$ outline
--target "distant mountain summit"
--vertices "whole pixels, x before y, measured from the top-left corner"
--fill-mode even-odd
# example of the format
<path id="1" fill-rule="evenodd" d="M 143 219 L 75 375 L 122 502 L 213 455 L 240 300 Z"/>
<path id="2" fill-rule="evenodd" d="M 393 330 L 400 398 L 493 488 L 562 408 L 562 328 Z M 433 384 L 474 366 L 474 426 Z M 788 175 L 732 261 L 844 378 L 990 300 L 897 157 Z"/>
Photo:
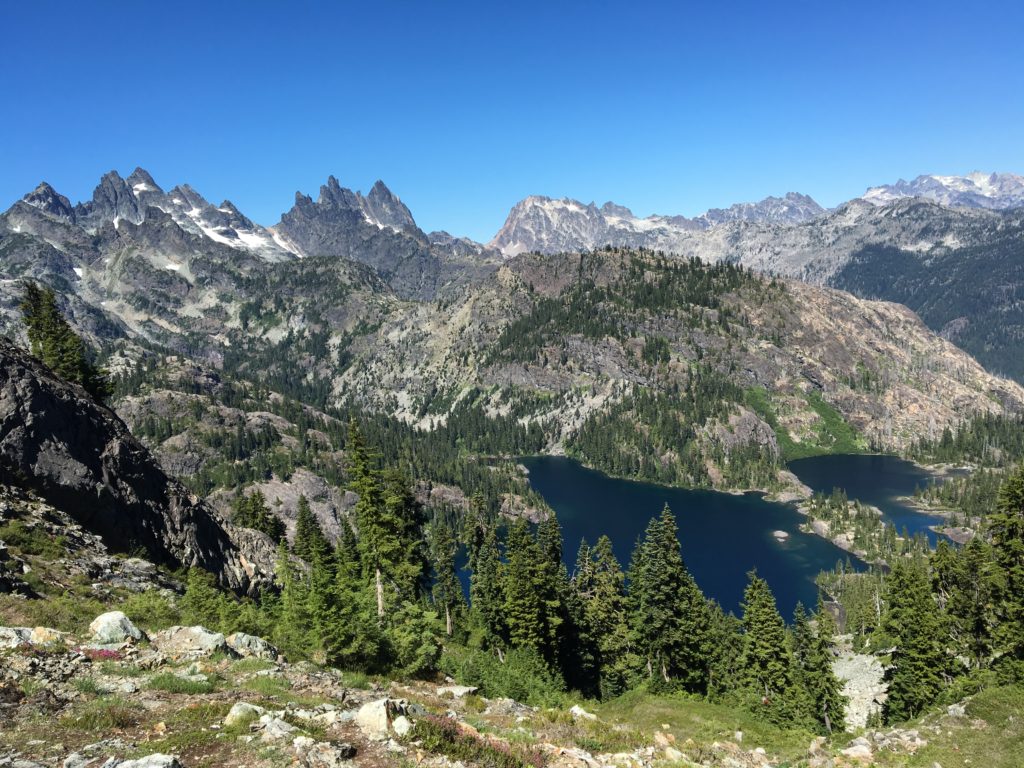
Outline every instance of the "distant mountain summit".
<path id="1" fill-rule="evenodd" d="M 677 252 L 686 249 L 685 244 L 694 233 L 732 222 L 745 222 L 771 224 L 799 224 L 814 218 L 826 211 L 811 198 L 798 193 L 789 193 L 782 197 L 769 197 L 754 203 L 737 203 L 725 209 L 711 209 L 697 217 L 654 215 L 643 218 L 635 216 L 629 208 L 610 202 L 598 208 L 594 203 L 586 204 L 567 198 L 557 199 L 541 196 L 529 196 L 513 207 L 504 225 L 489 244 L 509 257 L 524 252 L 556 253 L 566 251 L 591 250 L 608 245 L 647 248 Z"/>
<path id="2" fill-rule="evenodd" d="M 881 205 L 901 198 L 912 197 L 931 199 L 948 206 L 995 209 L 1006 209 L 1024 206 L 1024 176 L 1007 173 L 985 173 L 977 171 L 963 176 L 922 175 L 909 182 L 901 179 L 894 184 L 869 188 L 861 198 L 874 204 Z"/>

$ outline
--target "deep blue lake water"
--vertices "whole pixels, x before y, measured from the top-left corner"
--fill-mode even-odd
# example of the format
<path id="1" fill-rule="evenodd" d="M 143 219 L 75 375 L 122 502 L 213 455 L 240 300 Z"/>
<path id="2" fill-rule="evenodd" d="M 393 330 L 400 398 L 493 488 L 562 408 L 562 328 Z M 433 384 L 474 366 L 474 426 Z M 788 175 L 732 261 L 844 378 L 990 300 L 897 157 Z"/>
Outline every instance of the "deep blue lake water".
<path id="1" fill-rule="evenodd" d="M 593 545 L 600 535 L 609 535 L 621 564 L 625 569 L 636 541 L 650 520 L 667 502 L 677 517 L 683 555 L 687 565 L 705 593 L 738 614 L 748 571 L 754 568 L 772 586 L 782 615 L 789 619 L 798 600 L 812 608 L 818 595 L 814 580 L 819 572 L 847 559 L 847 554 L 827 541 L 798 530 L 803 518 L 794 505 L 767 501 L 759 494 L 735 495 L 711 491 L 687 490 L 612 478 L 566 457 L 523 458 L 531 484 L 557 513 L 564 534 L 566 563 L 571 570 L 581 538 Z M 792 462 L 790 469 L 813 490 L 830 493 L 834 487 L 844 488 L 849 496 L 879 507 L 889 521 L 914 533 L 937 521 L 896 502 L 896 496 L 912 494 L 915 486 L 927 483 L 932 477 L 912 464 L 893 457 L 852 455 L 819 457 Z M 791 535 L 781 542 L 771 534 L 778 529 Z"/>
<path id="2" fill-rule="evenodd" d="M 877 507 L 883 512 L 884 519 L 895 526 L 898 533 L 906 528 L 910 535 L 924 531 L 934 547 L 936 535 L 928 526 L 942 522 L 942 518 L 919 512 L 896 499 L 901 496 L 911 496 L 916 487 L 929 485 L 935 479 L 926 471 L 910 462 L 892 456 L 876 455 L 830 455 L 790 461 L 789 467 L 800 480 L 817 492 L 830 493 L 836 487 L 844 489 L 849 497 Z"/>

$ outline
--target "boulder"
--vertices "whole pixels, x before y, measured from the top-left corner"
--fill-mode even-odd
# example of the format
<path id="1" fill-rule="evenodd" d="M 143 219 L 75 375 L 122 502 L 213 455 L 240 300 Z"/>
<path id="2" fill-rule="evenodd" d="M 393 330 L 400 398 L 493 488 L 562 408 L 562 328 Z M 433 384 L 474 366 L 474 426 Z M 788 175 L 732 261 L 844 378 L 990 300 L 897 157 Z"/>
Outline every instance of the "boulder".
<path id="1" fill-rule="evenodd" d="M 103 645 L 110 645 L 133 641 L 143 640 L 144 635 L 122 611 L 111 611 L 96 617 L 89 626 L 89 631 L 92 636 L 92 642 Z"/>
<path id="2" fill-rule="evenodd" d="M 399 737 L 404 737 L 412 730 L 413 724 L 408 718 L 403 715 L 400 715 L 392 721 L 392 728 L 395 734 Z"/>
<path id="3" fill-rule="evenodd" d="M 224 634 L 213 632 L 201 626 L 184 627 L 180 626 L 174 626 L 153 635 L 151 641 L 158 650 L 169 658 L 177 660 L 203 658 L 222 651 L 234 655 L 234 651 L 227 645 Z"/>
<path id="4" fill-rule="evenodd" d="M 115 758 L 110 758 L 107 762 L 103 764 L 102 768 L 184 768 L 183 764 L 179 761 L 177 757 L 166 754 L 157 753 L 133 760 L 118 760 Z"/>
<path id="5" fill-rule="evenodd" d="M 349 761 L 355 756 L 356 750 L 352 745 L 345 743 L 316 742 L 308 737 L 299 737 L 294 740 L 293 745 L 300 762 L 308 768 L 340 768 L 350 765 Z"/>
<path id="6" fill-rule="evenodd" d="M 390 699 L 386 698 L 365 703 L 356 713 L 355 722 L 362 732 L 370 739 L 387 740 L 392 720 L 392 716 L 396 711 L 395 703 Z"/>
<path id="7" fill-rule="evenodd" d="M 255 720 L 266 713 L 268 711 L 262 707 L 244 702 L 236 702 L 225 717 L 223 721 L 224 726 L 231 726 L 244 723 Z"/>
<path id="8" fill-rule="evenodd" d="M 20 646 L 29 644 L 32 632 L 32 628 L 22 627 L 0 627 L 0 649 L 12 649 Z"/>
<path id="9" fill-rule="evenodd" d="M 66 642 L 69 637 L 68 633 L 45 627 L 36 627 L 31 630 L 29 637 L 29 644 L 36 646 L 49 646 Z"/>
<path id="10" fill-rule="evenodd" d="M 454 698 L 461 698 L 467 695 L 477 693 L 478 687 L 455 685 L 438 687 L 437 694 L 440 696 L 450 695 Z"/>
<path id="11" fill-rule="evenodd" d="M 299 730 L 274 714 L 269 713 L 260 717 L 258 727 L 262 732 L 260 738 L 261 742 L 271 742 L 290 737 Z"/>
<path id="12" fill-rule="evenodd" d="M 236 632 L 226 637 L 226 644 L 241 657 L 264 659 L 272 661 L 276 660 L 279 654 L 278 649 L 267 641 L 259 637 L 240 632 Z"/>
<path id="13" fill-rule="evenodd" d="M 597 716 L 587 711 L 578 705 L 574 705 L 570 710 L 570 714 L 577 719 L 596 720 Z"/>

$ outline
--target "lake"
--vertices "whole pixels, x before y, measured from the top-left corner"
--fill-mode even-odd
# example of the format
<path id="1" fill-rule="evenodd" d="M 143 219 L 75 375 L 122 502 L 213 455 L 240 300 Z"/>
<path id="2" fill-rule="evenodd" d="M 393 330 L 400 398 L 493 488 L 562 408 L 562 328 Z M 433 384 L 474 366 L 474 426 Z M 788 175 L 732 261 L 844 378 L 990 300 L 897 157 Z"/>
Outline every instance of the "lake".
<path id="1" fill-rule="evenodd" d="M 650 520 L 668 503 L 677 518 L 683 558 L 705 594 L 717 600 L 725 609 L 739 613 L 747 572 L 754 568 L 772 587 L 782 614 L 788 621 L 798 600 L 811 609 L 817 600 L 816 575 L 849 555 L 826 540 L 798 530 L 804 518 L 792 504 L 766 501 L 760 493 L 736 495 L 712 491 L 680 489 L 609 477 L 565 457 L 540 456 L 522 459 L 529 472 L 530 483 L 556 512 L 564 534 L 566 564 L 571 570 L 581 538 L 593 545 L 599 536 L 608 534 L 623 568 L 627 567 L 635 542 Z M 931 476 L 913 465 L 891 457 L 853 455 L 820 457 L 792 462 L 791 469 L 811 488 L 831 493 L 833 487 L 845 487 L 849 496 L 880 507 L 890 521 L 914 531 L 931 524 L 930 516 L 920 515 L 895 501 L 895 496 L 913 493 L 915 484 L 927 482 Z M 780 542 L 772 535 L 777 529 L 789 533 L 789 539 Z"/>
<path id="2" fill-rule="evenodd" d="M 941 517 L 919 512 L 897 499 L 902 496 L 912 496 L 916 487 L 923 487 L 935 481 L 934 476 L 915 464 L 892 456 L 878 455 L 827 455 L 791 461 L 788 468 L 814 491 L 829 494 L 835 488 L 843 488 L 849 497 L 877 507 L 882 511 L 884 519 L 902 532 L 904 528 L 912 535 L 924 531 L 933 547 L 937 537 L 929 526 L 944 522 Z"/>

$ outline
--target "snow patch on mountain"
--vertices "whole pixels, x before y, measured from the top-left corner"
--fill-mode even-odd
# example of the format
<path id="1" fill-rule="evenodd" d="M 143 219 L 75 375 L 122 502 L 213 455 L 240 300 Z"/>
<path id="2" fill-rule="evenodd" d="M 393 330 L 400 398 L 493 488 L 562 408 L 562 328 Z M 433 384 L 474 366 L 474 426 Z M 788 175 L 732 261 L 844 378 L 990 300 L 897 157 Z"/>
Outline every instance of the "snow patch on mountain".
<path id="1" fill-rule="evenodd" d="M 899 199 L 911 197 L 925 198 L 953 207 L 987 208 L 996 210 L 1024 207 L 1024 176 L 1008 173 L 985 173 L 976 171 L 962 176 L 940 175 L 921 175 L 909 182 L 902 179 L 893 184 L 869 188 L 860 198 L 879 206 Z"/>

